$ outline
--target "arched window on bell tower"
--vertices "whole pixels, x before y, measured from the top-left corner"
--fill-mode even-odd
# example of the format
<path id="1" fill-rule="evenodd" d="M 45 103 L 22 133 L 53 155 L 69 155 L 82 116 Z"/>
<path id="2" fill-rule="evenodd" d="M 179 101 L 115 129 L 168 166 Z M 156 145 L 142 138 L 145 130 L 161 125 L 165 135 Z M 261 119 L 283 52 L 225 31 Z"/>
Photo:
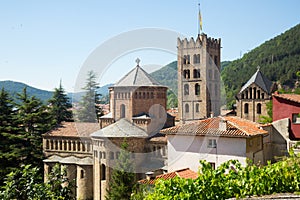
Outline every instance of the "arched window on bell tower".
<path id="1" fill-rule="evenodd" d="M 200 86 L 197 82 L 195 85 L 195 95 L 200 95 Z"/>
<path id="2" fill-rule="evenodd" d="M 250 104 L 246 103 L 244 105 L 244 114 L 248 114 L 249 112 L 249 105 Z"/>
<path id="3" fill-rule="evenodd" d="M 185 104 L 185 113 L 189 113 L 189 105 L 187 104 Z"/>
<path id="4" fill-rule="evenodd" d="M 184 95 L 189 95 L 189 86 L 190 85 L 186 84 L 184 86 Z"/>

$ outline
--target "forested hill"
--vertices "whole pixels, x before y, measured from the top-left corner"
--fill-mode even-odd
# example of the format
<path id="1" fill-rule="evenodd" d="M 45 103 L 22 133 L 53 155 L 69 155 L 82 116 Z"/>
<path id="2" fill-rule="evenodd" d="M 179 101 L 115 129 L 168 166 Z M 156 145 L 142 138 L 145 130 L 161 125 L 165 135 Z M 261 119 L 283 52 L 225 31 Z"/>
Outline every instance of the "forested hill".
<path id="1" fill-rule="evenodd" d="M 45 102 L 46 101 L 52 97 L 53 92 L 48 91 L 35 88 L 20 82 L 11 81 L 7 80 L 9 81 L 0 81 L 0 89 L 4 88 L 7 91 L 11 94 L 13 98 L 15 98 L 17 97 L 17 93 L 21 93 L 25 87 L 27 88 L 27 92 L 29 95 L 30 96 L 34 96 L 40 99 Z"/>
<path id="2" fill-rule="evenodd" d="M 170 90 L 172 90 L 176 95 L 177 93 L 177 61 L 173 61 L 160 69 L 151 73 L 150 75 L 156 80 L 160 83 L 165 86 L 168 86 Z"/>
<path id="3" fill-rule="evenodd" d="M 270 40 L 265 42 L 261 45 L 247 53 L 240 59 L 235 60 L 230 63 L 222 70 L 221 74 L 226 90 L 227 98 L 227 102 L 232 103 L 234 102 L 234 97 L 242 86 L 255 72 L 257 70 L 257 66 L 260 66 L 260 70 L 264 73 L 264 75 L 272 81 L 277 82 L 284 86 L 289 86 L 287 87 L 293 88 L 297 79 L 296 72 L 300 70 L 300 23 L 294 27 L 290 29 L 278 36 Z"/>

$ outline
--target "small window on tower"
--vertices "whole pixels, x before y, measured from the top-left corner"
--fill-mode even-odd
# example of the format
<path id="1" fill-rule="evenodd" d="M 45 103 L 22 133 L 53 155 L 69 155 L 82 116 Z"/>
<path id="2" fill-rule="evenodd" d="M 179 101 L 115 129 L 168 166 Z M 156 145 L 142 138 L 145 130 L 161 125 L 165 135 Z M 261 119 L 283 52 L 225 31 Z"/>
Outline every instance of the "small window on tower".
<path id="1" fill-rule="evenodd" d="M 190 85 L 186 84 L 184 86 L 184 95 L 189 95 L 189 86 Z"/>
<path id="2" fill-rule="evenodd" d="M 187 104 L 185 104 L 185 113 L 189 113 L 189 105 Z"/>
<path id="3" fill-rule="evenodd" d="M 199 113 L 199 103 L 197 103 L 196 106 L 195 111 L 196 109 L 196 113 Z"/>
<path id="4" fill-rule="evenodd" d="M 190 55 L 187 55 L 187 64 L 190 64 Z"/>
<path id="5" fill-rule="evenodd" d="M 194 69 L 193 72 L 193 78 L 200 78 L 200 69 Z"/>
<path id="6" fill-rule="evenodd" d="M 218 65 L 218 59 L 216 55 L 214 57 L 214 62 L 217 67 Z"/>
<path id="7" fill-rule="evenodd" d="M 195 85 L 195 95 L 200 95 L 200 86 L 197 82 Z"/>

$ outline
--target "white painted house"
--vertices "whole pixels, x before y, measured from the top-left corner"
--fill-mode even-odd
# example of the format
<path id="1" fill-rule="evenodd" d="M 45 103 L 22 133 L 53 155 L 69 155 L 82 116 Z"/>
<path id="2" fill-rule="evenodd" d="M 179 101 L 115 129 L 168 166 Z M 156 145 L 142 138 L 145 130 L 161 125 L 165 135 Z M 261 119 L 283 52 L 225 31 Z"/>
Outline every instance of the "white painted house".
<path id="1" fill-rule="evenodd" d="M 269 133 L 259 127 L 261 126 L 257 123 L 236 117 L 214 117 L 185 124 L 181 124 L 173 127 L 162 130 L 161 132 L 167 134 L 168 146 L 168 172 L 185 168 L 189 168 L 194 171 L 198 171 L 199 165 L 199 160 L 205 160 L 211 163 L 212 167 L 217 167 L 224 162 L 232 159 L 240 161 L 242 165 L 246 166 L 246 158 L 252 159 L 255 163 L 260 162 L 263 164 L 264 160 L 263 147 L 263 136 Z"/>

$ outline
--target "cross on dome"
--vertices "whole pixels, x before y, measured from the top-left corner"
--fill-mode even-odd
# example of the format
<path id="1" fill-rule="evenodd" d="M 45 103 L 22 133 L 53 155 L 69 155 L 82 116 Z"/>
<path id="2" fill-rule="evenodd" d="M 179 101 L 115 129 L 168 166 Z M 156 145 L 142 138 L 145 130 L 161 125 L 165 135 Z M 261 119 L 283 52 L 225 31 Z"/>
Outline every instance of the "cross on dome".
<path id="1" fill-rule="evenodd" d="M 137 64 L 137 66 L 139 66 L 140 60 L 138 57 L 135 61 Z"/>

